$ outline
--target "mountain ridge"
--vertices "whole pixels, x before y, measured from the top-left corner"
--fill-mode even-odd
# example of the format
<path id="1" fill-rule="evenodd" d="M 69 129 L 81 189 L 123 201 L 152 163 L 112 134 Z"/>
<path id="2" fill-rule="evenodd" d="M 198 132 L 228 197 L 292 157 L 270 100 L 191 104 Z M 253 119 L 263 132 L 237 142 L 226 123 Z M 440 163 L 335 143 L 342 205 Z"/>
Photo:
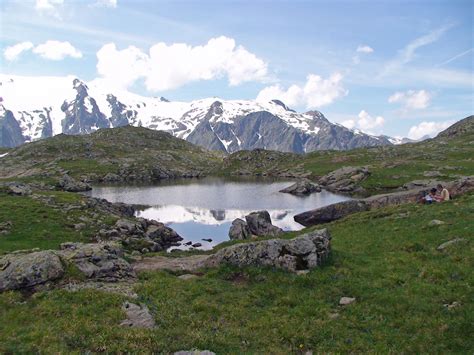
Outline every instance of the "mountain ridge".
<path id="1" fill-rule="evenodd" d="M 355 130 L 351 130 L 339 124 L 331 123 L 320 111 L 309 111 L 305 113 L 297 113 L 279 100 L 264 102 L 253 100 L 222 100 L 218 98 L 209 98 L 185 102 L 173 102 L 163 98 L 146 97 L 119 90 L 110 91 L 95 81 L 87 83 L 71 76 L 61 78 L 55 77 L 51 78 L 45 77 L 35 78 L 0 75 L 3 101 L 3 112 L 10 112 L 20 127 L 23 143 L 19 137 L 9 140 L 12 146 L 49 137 L 60 133 L 71 134 L 89 134 L 101 128 L 110 128 L 128 125 L 145 127 L 170 133 L 176 137 L 188 140 L 205 148 L 231 153 L 239 150 L 261 148 L 300 153 L 329 149 L 342 150 L 365 147 L 393 144 L 394 140 L 385 136 L 374 136 Z M 6 131 L 15 130 L 11 121 Z M 4 121 L 5 113 L 0 118 Z"/>

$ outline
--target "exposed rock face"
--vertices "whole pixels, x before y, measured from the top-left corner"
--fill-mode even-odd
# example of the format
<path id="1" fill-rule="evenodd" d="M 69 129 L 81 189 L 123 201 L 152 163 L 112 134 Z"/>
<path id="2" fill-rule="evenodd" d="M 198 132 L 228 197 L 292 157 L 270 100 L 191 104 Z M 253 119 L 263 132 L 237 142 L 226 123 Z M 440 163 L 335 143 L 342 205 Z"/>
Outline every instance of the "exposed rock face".
<path id="1" fill-rule="evenodd" d="M 11 111 L 7 110 L 0 104 L 0 147 L 9 147 L 9 148 L 18 146 L 24 143 L 25 139 L 22 134 L 21 128 L 19 124 L 15 119 L 14 115 Z"/>
<path id="2" fill-rule="evenodd" d="M 370 210 L 370 206 L 365 202 L 361 200 L 350 200 L 348 201 L 344 201 L 326 206 L 316 209 L 298 214 L 294 216 L 294 220 L 299 223 L 305 226 L 315 225 L 330 222 L 344 217 L 354 213 Z"/>
<path id="3" fill-rule="evenodd" d="M 97 237 L 102 240 L 120 241 L 124 247 L 129 250 L 135 250 L 143 252 L 158 251 L 165 250 L 172 246 L 176 246 L 183 239 L 174 230 L 157 221 L 140 218 L 134 220 L 122 219 L 124 218 L 118 220 L 113 228 L 108 230 L 101 230 Z"/>
<path id="4" fill-rule="evenodd" d="M 474 115 L 465 118 L 454 124 L 445 130 L 439 133 L 436 139 L 443 138 L 454 138 L 461 135 L 465 133 L 474 131 Z"/>
<path id="5" fill-rule="evenodd" d="M 112 127 L 119 127 L 128 125 L 130 121 L 131 122 L 136 119 L 137 111 L 128 109 L 124 104 L 117 100 L 117 97 L 111 94 L 107 95 L 107 101 L 111 108 L 111 116 L 109 119 Z"/>
<path id="6" fill-rule="evenodd" d="M 26 184 L 25 184 L 13 182 L 6 185 L 8 193 L 12 195 L 17 195 L 24 196 L 29 195 L 32 193 L 32 189 Z"/>
<path id="7" fill-rule="evenodd" d="M 61 251 L 58 253 L 64 261 L 74 264 L 88 279 L 107 281 L 116 281 L 135 277 L 133 270 L 129 263 L 123 259 L 123 250 L 118 244 L 112 243 L 85 244 L 79 243 L 63 243 L 61 246 Z"/>
<path id="8" fill-rule="evenodd" d="M 88 191 L 92 189 L 92 187 L 88 184 L 84 182 L 78 181 L 73 178 L 67 174 L 64 174 L 60 179 L 58 183 L 58 186 L 62 189 L 69 192 L 77 192 Z"/>
<path id="9" fill-rule="evenodd" d="M 351 193 L 352 192 L 363 192 L 359 184 L 368 177 L 370 173 L 367 167 L 344 167 L 339 169 L 335 170 L 319 179 L 319 184 L 325 187 L 327 190 L 335 192 Z"/>
<path id="10" fill-rule="evenodd" d="M 43 284 L 47 282 L 56 280 L 62 277 L 64 273 L 64 268 L 59 257 L 52 251 L 40 251 L 27 254 L 10 254 L 0 257 L 0 292 L 8 290 L 12 290 L 28 288 Z"/>
<path id="11" fill-rule="evenodd" d="M 256 211 L 258 212 L 253 212 L 246 216 L 245 217 L 250 233 L 257 236 L 278 236 L 283 232 L 282 229 L 273 225 L 268 211 Z"/>
<path id="12" fill-rule="evenodd" d="M 238 218 L 233 221 L 229 231 L 229 238 L 232 240 L 241 240 L 248 239 L 251 237 L 251 233 L 246 222 L 241 219 Z"/>
<path id="13" fill-rule="evenodd" d="M 311 269 L 321 265 L 329 255 L 331 249 L 330 242 L 331 238 L 328 230 L 324 230 L 314 231 L 291 240 L 276 239 L 240 244 L 225 248 L 210 256 L 205 263 L 209 267 L 227 263 L 233 265 L 240 267 L 249 266 L 267 266 L 285 269 L 291 271 Z"/>
<path id="14" fill-rule="evenodd" d="M 280 190 L 280 192 L 285 193 L 289 193 L 298 196 L 302 196 L 310 194 L 314 192 L 321 192 L 321 189 L 319 185 L 313 183 L 308 179 L 302 179 L 300 180 L 299 180 L 294 184 L 282 190 Z"/>
<path id="15" fill-rule="evenodd" d="M 90 97 L 88 94 L 88 87 L 78 79 L 74 79 L 73 84 L 74 88 L 77 92 L 76 98 L 70 102 L 65 101 L 61 107 L 61 110 L 65 113 L 65 117 L 62 122 L 62 133 L 69 134 L 79 134 L 90 133 L 100 128 L 106 128 L 110 127 L 109 122 L 105 116 L 100 110 L 94 98 Z"/>

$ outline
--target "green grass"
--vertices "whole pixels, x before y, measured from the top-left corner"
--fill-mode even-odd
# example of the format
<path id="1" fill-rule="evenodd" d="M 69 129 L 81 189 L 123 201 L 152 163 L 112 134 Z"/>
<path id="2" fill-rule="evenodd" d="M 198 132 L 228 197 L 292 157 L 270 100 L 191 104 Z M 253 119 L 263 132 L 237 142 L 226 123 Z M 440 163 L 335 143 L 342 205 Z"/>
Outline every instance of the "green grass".
<path id="1" fill-rule="evenodd" d="M 142 273 L 136 288 L 140 302 L 145 303 L 153 313 L 158 327 L 153 330 L 125 329 L 118 326 L 124 315 L 119 308 L 124 298 L 95 291 L 67 292 L 59 290 L 39 293 L 26 299 L 16 292 L 0 294 L 0 352 L 170 352 L 191 348 L 207 349 L 220 353 L 297 353 L 306 351 L 325 352 L 470 353 L 474 347 L 472 338 L 474 319 L 473 291 L 474 195 L 471 194 L 447 203 L 432 205 L 407 205 L 360 213 L 327 225 L 333 237 L 333 256 L 325 266 L 302 276 L 265 268 L 246 268 L 222 267 L 208 271 L 196 280 L 184 281 L 167 272 Z M 464 238 L 467 242 L 452 246 L 444 252 L 436 251 L 438 245 L 455 237 Z M 337 303 L 342 296 L 357 297 L 357 302 L 342 308 Z M 431 227 L 427 224 L 434 219 L 443 220 L 445 224 Z M 459 301 L 460 307 L 449 310 L 443 305 Z"/>
<path id="2" fill-rule="evenodd" d="M 8 233 L 0 235 L 0 254 L 16 250 L 36 248 L 43 249 L 57 249 L 61 243 L 72 241 L 90 242 L 98 228 L 90 225 L 79 231 L 75 230 L 74 225 L 81 222 L 80 217 L 88 216 L 88 212 L 80 209 L 65 212 L 61 205 L 74 203 L 80 207 L 83 196 L 78 194 L 55 191 L 43 191 L 34 195 L 45 199 L 51 199 L 52 204 L 48 204 L 37 198 L 18 196 L 12 196 L 0 191 L 0 222 L 11 222 L 12 226 Z M 111 223 L 116 221 L 109 221 L 106 216 L 102 216 L 105 223 Z"/>

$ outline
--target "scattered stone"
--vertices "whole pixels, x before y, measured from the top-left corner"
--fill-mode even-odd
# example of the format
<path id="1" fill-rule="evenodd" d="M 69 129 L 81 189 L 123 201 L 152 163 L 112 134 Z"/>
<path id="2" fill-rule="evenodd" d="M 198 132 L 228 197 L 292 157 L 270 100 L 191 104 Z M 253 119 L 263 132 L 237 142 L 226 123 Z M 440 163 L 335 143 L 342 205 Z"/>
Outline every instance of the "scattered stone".
<path id="1" fill-rule="evenodd" d="M 245 217 L 247 224 L 249 230 L 251 234 L 258 236 L 276 236 L 280 235 L 283 231 L 282 229 L 273 225 L 268 211 L 261 211 L 253 212 L 246 216 Z"/>
<path id="2" fill-rule="evenodd" d="M 202 350 L 191 350 L 187 351 L 184 350 L 176 352 L 175 351 L 174 355 L 217 355 L 213 352 L 208 350 L 200 351 Z"/>
<path id="3" fill-rule="evenodd" d="M 103 182 L 118 182 L 122 181 L 121 177 L 119 175 L 112 173 L 107 173 L 102 179 Z"/>
<path id="4" fill-rule="evenodd" d="M 84 223 L 77 223 L 79 224 L 75 224 L 74 227 L 75 230 L 79 231 L 85 228 L 86 228 L 86 224 Z"/>
<path id="5" fill-rule="evenodd" d="M 138 299 L 138 294 L 134 290 L 135 284 L 134 279 L 130 281 L 118 282 L 114 283 L 97 281 L 73 282 L 68 283 L 61 288 L 71 292 L 75 292 L 86 289 L 92 289 L 123 296 L 134 299 Z"/>
<path id="6" fill-rule="evenodd" d="M 359 212 L 366 211 L 370 208 L 368 204 L 361 200 L 348 200 L 326 206 L 309 211 L 298 214 L 294 216 L 294 220 L 304 226 L 310 226 L 330 222 L 342 218 L 351 214 Z"/>
<path id="7" fill-rule="evenodd" d="M 192 274 L 185 274 L 178 276 L 179 279 L 184 280 L 188 280 L 197 278 L 199 276 Z"/>
<path id="8" fill-rule="evenodd" d="M 356 298 L 346 297 L 341 297 L 340 302 L 339 300 L 339 305 L 345 306 L 351 304 L 356 301 Z"/>
<path id="9" fill-rule="evenodd" d="M 292 185 L 284 189 L 280 190 L 280 192 L 285 193 L 289 193 L 298 196 L 303 196 L 308 195 L 315 192 L 321 192 L 321 188 L 319 185 L 315 184 L 308 179 L 301 179 Z"/>
<path id="10" fill-rule="evenodd" d="M 212 255 L 204 262 L 206 266 L 212 267 L 222 264 L 230 264 L 240 267 L 253 265 L 256 266 L 268 266 L 285 269 L 294 272 L 298 270 L 306 270 L 314 268 L 321 265 L 329 255 L 331 250 L 330 241 L 331 237 L 328 231 L 324 229 L 322 230 L 314 231 L 290 240 L 282 239 L 273 239 L 249 243 L 239 244 L 224 248 Z"/>
<path id="11" fill-rule="evenodd" d="M 64 268 L 59 257 L 52 251 L 40 251 L 38 252 L 23 254 L 10 254 L 0 257 L 0 292 L 10 290 L 24 289 L 29 288 L 59 279 L 64 275 Z"/>
<path id="12" fill-rule="evenodd" d="M 203 238 L 202 241 L 204 241 L 209 242 L 209 243 L 213 241 L 211 238 Z"/>
<path id="13" fill-rule="evenodd" d="M 340 316 L 340 314 L 338 313 L 330 313 L 328 316 L 329 318 L 333 320 L 339 318 Z"/>
<path id="14" fill-rule="evenodd" d="M 428 226 L 436 226 L 445 224 L 445 222 L 440 220 L 435 220 L 437 219 L 430 221 L 428 224 Z"/>
<path id="15" fill-rule="evenodd" d="M 65 191 L 72 192 L 77 192 L 88 191 L 92 189 L 92 187 L 87 183 L 79 181 L 76 180 L 67 174 L 65 174 L 59 179 L 58 186 Z"/>
<path id="16" fill-rule="evenodd" d="M 463 238 L 455 238 L 442 244 L 437 247 L 438 252 L 439 251 L 443 251 L 453 245 L 460 243 L 467 242 L 467 240 Z"/>
<path id="17" fill-rule="evenodd" d="M 233 221 L 229 231 L 229 238 L 232 240 L 242 240 L 249 239 L 251 235 L 251 234 L 246 222 L 239 218 L 238 218 Z"/>
<path id="18" fill-rule="evenodd" d="M 125 327 L 144 328 L 155 328 L 155 322 L 153 317 L 150 313 L 148 309 L 145 305 L 139 305 L 129 302 L 125 302 L 122 307 L 125 312 L 127 316 L 127 319 L 121 322 L 120 325 Z"/>
<path id="19" fill-rule="evenodd" d="M 7 185 L 7 192 L 12 195 L 16 195 L 23 196 L 30 195 L 32 194 L 32 190 L 29 185 L 14 182 Z"/>
<path id="20" fill-rule="evenodd" d="M 444 175 L 438 171 L 425 171 L 423 174 L 423 176 L 428 177 L 438 177 Z"/>
<path id="21" fill-rule="evenodd" d="M 448 310 L 452 310 L 461 306 L 461 303 L 456 301 L 455 301 L 450 304 L 444 304 L 444 305 Z"/>
<path id="22" fill-rule="evenodd" d="M 297 270 L 296 273 L 298 276 L 306 275 L 311 271 L 307 270 Z"/>
<path id="23" fill-rule="evenodd" d="M 198 248 L 202 246 L 202 244 L 200 243 L 195 243 L 191 245 L 193 246 L 191 247 Z"/>
<path id="24" fill-rule="evenodd" d="M 190 246 L 194 243 L 191 241 L 189 241 L 183 244 L 186 246 Z"/>
<path id="25" fill-rule="evenodd" d="M 4 234 L 8 234 L 10 231 L 13 225 L 11 221 L 8 221 L 0 223 L 0 235 Z"/>

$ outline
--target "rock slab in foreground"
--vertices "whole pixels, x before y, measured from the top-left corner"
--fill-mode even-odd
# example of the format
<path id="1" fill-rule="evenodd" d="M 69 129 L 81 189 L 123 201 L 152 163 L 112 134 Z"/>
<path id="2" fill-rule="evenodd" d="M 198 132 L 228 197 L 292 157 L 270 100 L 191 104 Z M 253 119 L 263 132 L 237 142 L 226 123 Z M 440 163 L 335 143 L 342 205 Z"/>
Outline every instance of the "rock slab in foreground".
<path id="1" fill-rule="evenodd" d="M 294 220 L 304 226 L 310 226 L 330 222 L 344 217 L 354 213 L 361 212 L 369 210 L 370 206 L 365 202 L 361 200 L 348 200 L 319 208 L 301 213 L 294 216 Z"/>
<path id="2" fill-rule="evenodd" d="M 285 193 L 289 193 L 298 196 L 303 196 L 308 195 L 315 192 L 321 192 L 321 187 L 318 185 L 313 183 L 308 179 L 301 179 L 292 185 L 286 188 L 279 191 L 280 192 Z"/>
<path id="3" fill-rule="evenodd" d="M 239 267 L 250 266 L 267 266 L 285 269 L 291 271 L 311 269 L 321 265 L 328 257 L 331 251 L 331 237 L 327 229 L 314 231 L 299 237 L 290 240 L 282 239 L 274 239 L 235 245 L 220 250 L 216 253 L 210 256 L 205 262 L 205 266 L 212 267 L 222 264 L 231 264 Z"/>
<path id="4" fill-rule="evenodd" d="M 126 327 L 142 328 L 146 328 L 150 329 L 155 327 L 155 322 L 153 317 L 148 309 L 145 305 L 139 305 L 129 302 L 125 302 L 122 308 L 125 312 L 127 316 L 127 319 L 121 322 L 120 325 Z"/>
<path id="5" fill-rule="evenodd" d="M 0 258 L 0 292 L 10 290 L 29 288 L 51 281 L 61 278 L 64 274 L 64 268 L 59 257 L 52 251 L 42 251 L 26 254 L 8 254 Z"/>
<path id="6" fill-rule="evenodd" d="M 281 234 L 283 231 L 282 229 L 272 224 L 271 218 L 268 212 L 264 210 L 262 211 L 253 212 L 246 216 L 244 221 L 238 218 L 233 221 L 231 227 L 229 231 L 229 238 L 232 240 L 241 240 L 250 239 L 252 235 L 261 237 L 266 236 L 275 237 Z"/>

